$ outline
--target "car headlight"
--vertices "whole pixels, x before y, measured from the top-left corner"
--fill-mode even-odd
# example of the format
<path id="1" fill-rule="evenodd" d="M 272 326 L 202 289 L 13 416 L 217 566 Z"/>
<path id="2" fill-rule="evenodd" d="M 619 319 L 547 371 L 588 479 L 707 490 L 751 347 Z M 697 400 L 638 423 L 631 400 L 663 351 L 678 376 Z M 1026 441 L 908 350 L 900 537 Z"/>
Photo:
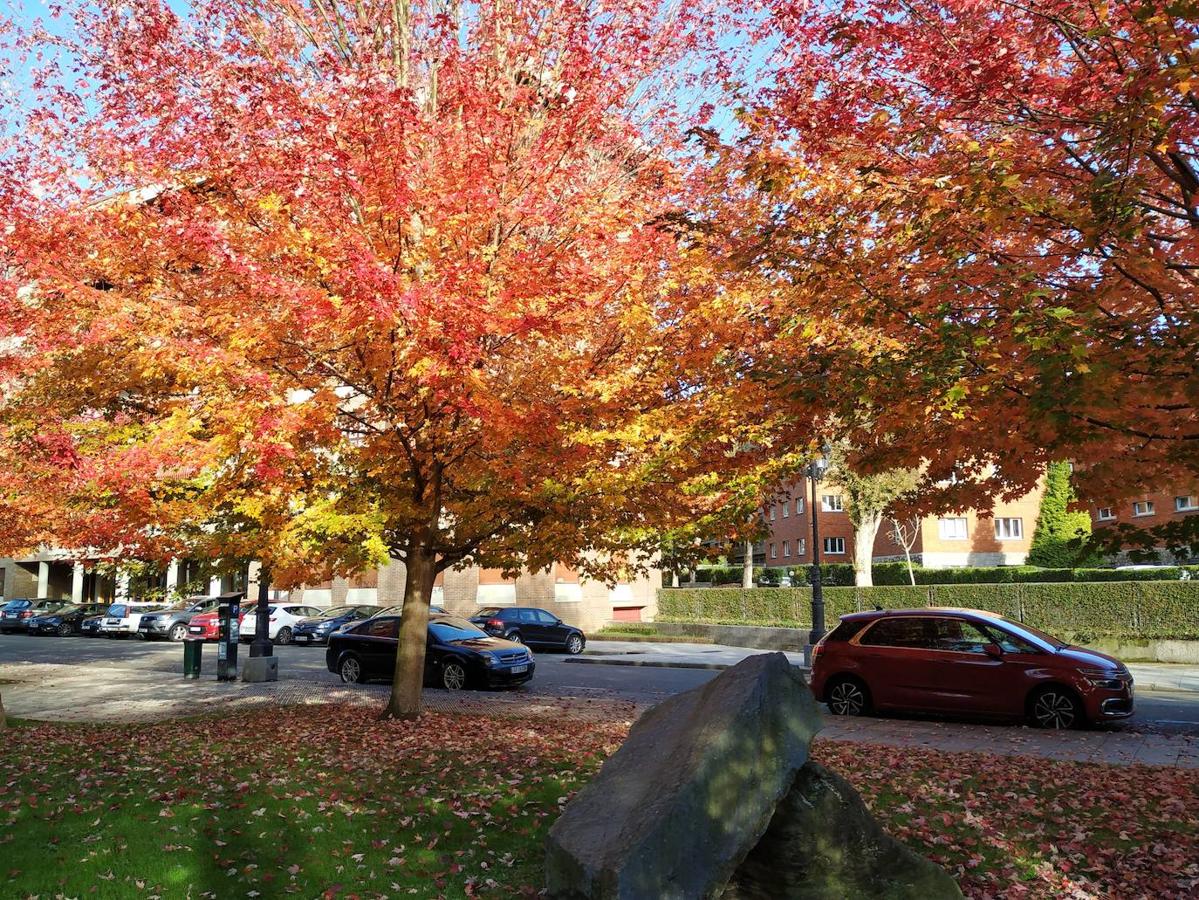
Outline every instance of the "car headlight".
<path id="1" fill-rule="evenodd" d="M 494 667 L 497 663 L 497 659 L 493 654 L 489 653 L 485 653 L 483 656 L 483 662 L 485 666 L 490 667 Z"/>
<path id="2" fill-rule="evenodd" d="M 1119 690 L 1125 686 L 1124 680 L 1120 677 L 1107 670 L 1082 670 L 1081 673 L 1091 685 L 1102 689 L 1115 690 Z"/>

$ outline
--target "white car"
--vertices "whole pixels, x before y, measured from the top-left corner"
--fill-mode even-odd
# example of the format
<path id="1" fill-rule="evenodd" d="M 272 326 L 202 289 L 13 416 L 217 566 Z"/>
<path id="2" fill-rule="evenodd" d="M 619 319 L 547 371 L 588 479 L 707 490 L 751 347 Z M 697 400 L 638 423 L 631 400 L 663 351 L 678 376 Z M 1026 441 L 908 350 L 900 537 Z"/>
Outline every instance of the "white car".
<path id="1" fill-rule="evenodd" d="M 268 635 L 271 640 L 281 644 L 291 644 L 295 625 L 305 618 L 319 615 L 324 611 L 318 607 L 296 604 L 272 603 L 268 605 L 269 615 L 269 624 Z M 253 641 L 256 631 L 256 608 L 251 608 L 241 617 L 239 635 L 241 641 L 248 642 Z"/>
<path id="2" fill-rule="evenodd" d="M 165 605 L 159 602 L 143 601 L 117 601 L 110 606 L 101 620 L 98 629 L 100 634 L 107 636 L 136 634 L 143 614 L 163 609 Z"/>

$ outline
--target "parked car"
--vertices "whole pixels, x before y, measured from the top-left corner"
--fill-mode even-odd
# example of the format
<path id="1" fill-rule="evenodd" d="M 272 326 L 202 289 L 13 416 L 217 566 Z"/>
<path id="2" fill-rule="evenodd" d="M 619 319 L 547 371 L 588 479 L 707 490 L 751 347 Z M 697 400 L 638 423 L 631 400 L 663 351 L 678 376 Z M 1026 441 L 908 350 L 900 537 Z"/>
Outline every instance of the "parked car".
<path id="1" fill-rule="evenodd" d="M 1038 630 L 985 611 L 927 608 L 923 609 L 863 612 L 848 615 L 813 648 L 812 691 L 837 715 L 862 715 L 877 709 L 1025 719 L 1034 726 L 1060 729 L 1130 717 L 1134 710 L 1133 677 L 1121 662 L 1104 654 L 1072 646 Z"/>
<path id="2" fill-rule="evenodd" d="M 215 609 L 219 601 L 212 597 L 191 597 L 179 605 L 143 615 L 138 625 L 138 634 L 146 639 L 162 638 L 177 642 L 185 639 L 188 635 L 188 626 L 195 616 Z"/>
<path id="3" fill-rule="evenodd" d="M 88 603 L 90 604 L 67 604 L 31 617 L 28 621 L 28 631 L 29 635 L 50 634 L 65 636 L 80 632 L 83 620 L 93 617 L 99 618 L 106 608 L 104 604 Z"/>
<path id="4" fill-rule="evenodd" d="M 105 617 L 104 614 L 101 614 L 84 618 L 80 623 L 79 628 L 80 635 L 86 637 L 100 637 L 99 627 Z"/>
<path id="5" fill-rule="evenodd" d="M 221 626 L 219 626 L 219 616 L 216 609 L 212 609 L 191 617 L 192 621 L 187 623 L 187 636 L 193 640 L 214 641 L 221 636 Z M 258 609 L 258 603 L 253 603 L 241 608 L 237 627 L 241 628 L 241 621 L 247 616 L 253 617 L 254 611 Z"/>
<path id="6" fill-rule="evenodd" d="M 319 615 L 305 618 L 296 623 L 292 629 L 292 638 L 297 643 L 309 644 L 326 642 L 331 634 L 348 626 L 355 622 L 371 617 L 374 607 L 352 606 L 340 606 L 325 610 Z"/>
<path id="7" fill-rule="evenodd" d="M 159 602 L 130 600 L 132 601 L 119 601 L 110 605 L 99 627 L 100 634 L 106 636 L 123 636 L 136 634 L 139 626 L 141 617 L 146 613 L 162 609 L 165 605 Z"/>
<path id="8" fill-rule="evenodd" d="M 372 613 L 372 617 L 377 617 L 391 615 L 399 616 L 402 614 L 403 604 L 381 608 Z M 432 604 L 429 609 L 429 615 L 445 615 L 449 613 L 443 608 Z"/>
<path id="9" fill-rule="evenodd" d="M 6 602 L 0 610 L 0 632 L 4 634 L 27 630 L 28 620 L 41 613 L 62 605 L 64 601 L 45 598 L 30 599 L 26 598 L 19 598 Z"/>
<path id="10" fill-rule="evenodd" d="M 424 679 L 426 684 L 451 690 L 520 685 L 531 679 L 536 668 L 532 652 L 524 646 L 489 635 L 465 619 L 446 615 L 439 615 L 430 619 L 428 626 Z M 330 637 L 325 659 L 329 671 L 337 673 L 345 683 L 358 683 L 373 678 L 390 680 L 393 674 L 398 643 L 399 616 L 371 617 Z"/>
<path id="11" fill-rule="evenodd" d="M 469 619 L 489 634 L 534 647 L 549 647 L 564 650 L 573 655 L 581 653 L 586 645 L 586 637 L 580 629 L 566 624 L 548 611 L 537 608 L 513 607 L 488 607 L 481 610 Z"/>
<path id="12" fill-rule="evenodd" d="M 280 644 L 292 644 L 295 627 L 304 619 L 319 616 L 322 611 L 319 607 L 294 604 L 272 603 L 268 605 L 269 614 L 268 637 L 273 641 Z M 240 641 L 249 642 L 254 639 L 256 632 L 256 605 L 243 610 L 240 626 Z"/>

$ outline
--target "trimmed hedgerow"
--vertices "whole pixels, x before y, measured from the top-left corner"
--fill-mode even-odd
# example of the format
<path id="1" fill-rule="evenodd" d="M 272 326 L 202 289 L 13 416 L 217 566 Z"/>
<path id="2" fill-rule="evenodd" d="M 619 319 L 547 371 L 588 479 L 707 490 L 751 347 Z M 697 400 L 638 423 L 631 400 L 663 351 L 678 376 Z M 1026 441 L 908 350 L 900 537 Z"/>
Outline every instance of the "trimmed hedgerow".
<path id="1" fill-rule="evenodd" d="M 1168 582 L 1069 582 L 896 586 L 885 585 L 870 588 L 830 587 L 824 590 L 827 623 L 846 613 L 878 606 L 893 609 L 935 605 L 988 610 L 1062 636 L 1199 639 L 1199 580 Z M 672 589 L 659 592 L 659 618 L 664 621 L 758 625 L 807 625 L 810 619 L 811 593 L 810 588 L 759 588 L 748 591 L 737 589 Z"/>

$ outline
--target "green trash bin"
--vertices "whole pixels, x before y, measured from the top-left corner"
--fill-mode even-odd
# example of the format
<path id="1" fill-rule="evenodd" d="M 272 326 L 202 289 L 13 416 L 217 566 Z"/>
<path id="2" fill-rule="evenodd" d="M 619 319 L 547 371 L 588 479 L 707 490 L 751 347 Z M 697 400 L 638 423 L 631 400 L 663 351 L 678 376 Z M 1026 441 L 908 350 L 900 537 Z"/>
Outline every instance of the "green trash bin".
<path id="1" fill-rule="evenodd" d="M 202 651 L 204 640 L 196 640 L 188 639 L 183 642 L 184 654 L 184 678 L 199 679 L 201 668 Z"/>

